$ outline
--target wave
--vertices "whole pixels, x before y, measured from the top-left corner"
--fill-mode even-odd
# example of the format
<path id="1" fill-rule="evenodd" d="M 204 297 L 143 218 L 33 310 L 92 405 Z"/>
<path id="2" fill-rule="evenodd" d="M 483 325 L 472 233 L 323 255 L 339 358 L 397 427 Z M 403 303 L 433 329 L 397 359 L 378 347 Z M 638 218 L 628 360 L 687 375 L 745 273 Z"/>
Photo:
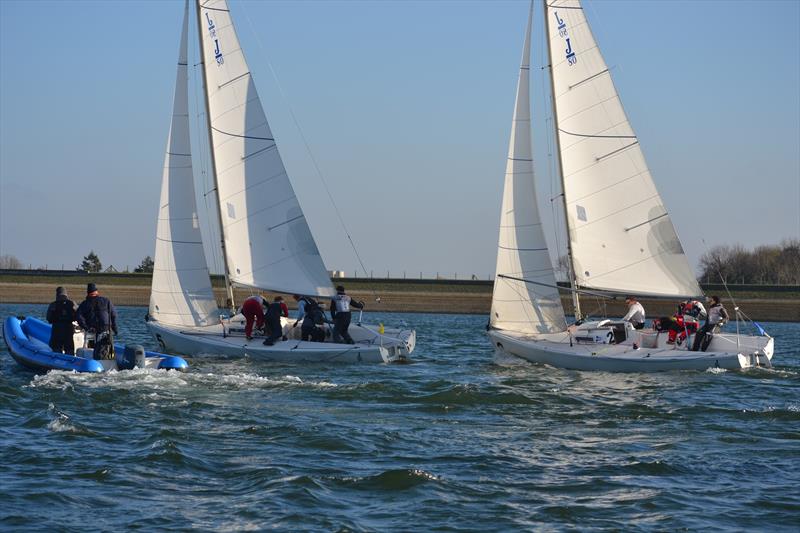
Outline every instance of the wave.
<path id="1" fill-rule="evenodd" d="M 362 477 L 334 477 L 333 481 L 349 487 L 368 490 L 385 491 L 407 490 L 426 483 L 431 482 L 440 481 L 440 478 L 422 469 L 391 469 L 375 475 Z"/>

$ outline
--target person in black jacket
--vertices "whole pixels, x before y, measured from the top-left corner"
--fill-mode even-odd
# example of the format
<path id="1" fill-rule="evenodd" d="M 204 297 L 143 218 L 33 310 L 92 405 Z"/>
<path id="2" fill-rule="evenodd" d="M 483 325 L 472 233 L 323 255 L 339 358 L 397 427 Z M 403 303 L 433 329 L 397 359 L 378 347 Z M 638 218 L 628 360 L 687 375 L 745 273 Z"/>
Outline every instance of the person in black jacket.
<path id="1" fill-rule="evenodd" d="M 73 336 L 74 332 L 73 322 L 76 316 L 76 305 L 73 301 L 69 299 L 65 288 L 59 286 L 56 290 L 56 297 L 55 301 L 49 304 L 46 316 L 47 321 L 52 325 L 51 336 L 49 342 L 50 348 L 55 352 L 61 352 L 72 355 L 76 352 L 75 351 Z"/>
<path id="2" fill-rule="evenodd" d="M 272 346 L 277 340 L 287 340 L 283 335 L 281 317 L 288 315 L 288 309 L 281 296 L 276 296 L 271 304 L 267 308 L 265 315 L 265 329 L 267 337 L 263 343 L 265 345 Z"/>
<path id="3" fill-rule="evenodd" d="M 95 343 L 94 348 L 94 359 L 112 359 L 114 355 L 112 331 L 114 335 L 118 335 L 118 330 L 116 322 L 116 312 L 111 300 L 100 295 L 95 284 L 90 282 L 87 286 L 87 297 L 78 308 L 76 318 L 80 326 L 88 333 L 94 334 Z"/>
<path id="4" fill-rule="evenodd" d="M 330 312 L 334 322 L 333 337 L 333 342 L 340 343 L 355 344 L 348 331 L 351 320 L 351 307 L 359 309 L 363 309 L 365 305 L 363 301 L 352 300 L 350 296 L 345 293 L 345 288 L 341 285 L 336 287 L 337 294 L 332 299 L 330 305 Z"/>

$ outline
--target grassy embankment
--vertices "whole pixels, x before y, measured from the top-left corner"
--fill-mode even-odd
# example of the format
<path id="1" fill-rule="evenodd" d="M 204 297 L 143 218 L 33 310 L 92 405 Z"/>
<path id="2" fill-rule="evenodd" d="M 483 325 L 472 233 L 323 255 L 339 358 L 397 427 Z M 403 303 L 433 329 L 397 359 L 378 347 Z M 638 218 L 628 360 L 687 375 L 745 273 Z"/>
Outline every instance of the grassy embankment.
<path id="1" fill-rule="evenodd" d="M 359 279 L 343 279 L 334 281 L 346 286 L 349 294 L 366 302 L 369 311 L 470 313 L 488 315 L 491 301 L 492 281 L 449 280 Z M 149 302 L 151 278 L 149 274 L 94 274 L 45 272 L 47 273 L 0 274 L 0 303 L 47 303 L 53 300 L 55 286 L 64 286 L 75 300 L 82 300 L 87 282 L 94 281 L 102 293 L 119 305 L 147 306 Z M 767 321 L 800 321 L 800 287 L 751 286 L 729 287 L 737 305 L 753 319 Z M 582 298 L 583 312 L 593 315 L 621 316 L 626 311 L 622 300 L 602 300 L 589 296 Z M 649 317 L 672 314 L 677 302 L 642 299 Z M 704 286 L 706 294 L 719 294 L 731 314 L 733 306 L 724 287 Z M 216 298 L 221 305 L 224 297 L 222 277 L 213 277 Z M 566 292 L 562 299 L 567 313 L 572 311 L 571 299 Z M 236 289 L 236 297 L 239 302 L 253 291 Z M 380 303 L 374 300 L 380 296 Z"/>

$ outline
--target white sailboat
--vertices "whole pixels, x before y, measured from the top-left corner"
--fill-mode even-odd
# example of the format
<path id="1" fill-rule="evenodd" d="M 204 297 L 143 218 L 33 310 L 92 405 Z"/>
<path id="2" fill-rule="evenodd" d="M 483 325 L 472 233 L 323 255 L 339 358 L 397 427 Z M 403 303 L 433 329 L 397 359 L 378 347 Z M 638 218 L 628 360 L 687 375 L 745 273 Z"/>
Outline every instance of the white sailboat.
<path id="1" fill-rule="evenodd" d="M 281 159 L 236 34 L 226 0 L 197 0 L 197 16 L 212 167 L 215 179 L 219 226 L 228 300 L 233 303 L 233 286 L 323 298 L 334 295 L 330 279 Z M 188 72 L 187 65 L 189 4 L 187 0 L 180 46 L 172 122 L 167 147 L 158 220 L 155 259 L 148 327 L 164 350 L 191 355 L 252 356 L 271 360 L 298 361 L 392 362 L 405 359 L 414 349 L 416 332 L 357 324 L 349 328 L 355 344 L 319 343 L 300 340 L 300 327 L 292 327 L 294 320 L 282 318 L 286 340 L 267 347 L 258 336 L 248 342 L 243 331 L 244 317 L 222 318 L 214 298 L 199 225 L 194 190 L 188 109 Z"/>
<path id="2" fill-rule="evenodd" d="M 667 343 L 667 333 L 634 329 L 630 323 L 608 320 L 581 321 L 580 291 L 684 299 L 702 294 L 667 212 L 653 182 L 638 141 L 628 121 L 606 65 L 588 25 L 580 0 L 543 0 L 549 54 L 556 144 L 559 158 L 571 275 L 570 279 L 577 323 L 568 327 L 538 209 L 534 183 L 530 117 L 529 76 L 532 4 L 525 38 L 511 134 L 501 214 L 496 273 L 488 335 L 497 350 L 531 361 L 569 369 L 631 372 L 719 368 L 738 369 L 770 364 L 773 352 L 773 338 L 763 335 L 715 334 L 706 352 L 690 350 L 691 339 L 679 347 Z"/>

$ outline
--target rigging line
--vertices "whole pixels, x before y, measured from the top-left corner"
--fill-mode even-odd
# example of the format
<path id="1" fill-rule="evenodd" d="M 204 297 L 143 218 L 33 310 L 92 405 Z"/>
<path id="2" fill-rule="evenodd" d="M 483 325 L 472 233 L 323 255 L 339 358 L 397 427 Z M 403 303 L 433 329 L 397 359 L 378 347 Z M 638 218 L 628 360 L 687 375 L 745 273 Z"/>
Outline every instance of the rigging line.
<path id="1" fill-rule="evenodd" d="M 197 7 L 211 11 L 228 12 L 230 11 L 227 9 L 216 8 L 212 7 L 208 7 L 205 5 L 202 4 Z"/>
<path id="2" fill-rule="evenodd" d="M 276 72 L 268 56 L 262 43 L 259 35 L 256 31 L 248 11 L 244 10 L 252 32 L 261 50 L 261 55 L 265 60 L 272 74 L 283 100 L 286 105 L 290 115 L 309 155 L 313 165 L 320 180 L 333 207 L 341 226 L 344 231 L 358 261 L 365 275 L 368 277 L 369 273 L 358 251 L 351 235 L 346 225 L 339 209 L 334 199 L 327 183 L 312 152 L 309 144 L 299 124 L 299 122 L 279 80 Z M 377 294 L 374 288 L 372 288 L 373 296 L 377 299 Z"/>
<path id="3" fill-rule="evenodd" d="M 584 8 L 577 6 L 569 6 L 559 5 L 548 3 L 547 2 L 547 7 L 555 9 L 568 9 L 577 10 L 581 10 Z"/>
<path id="4" fill-rule="evenodd" d="M 521 278 L 499 274 L 498 273 L 497 277 L 514 280 L 526 283 L 548 287 L 563 291 L 570 292 L 592 295 L 602 298 L 614 300 L 618 300 L 618 296 L 609 295 L 593 291 L 589 291 L 584 289 L 577 289 L 570 287 L 563 287 L 546 283 L 538 282 Z"/>
<path id="5" fill-rule="evenodd" d="M 724 287 L 728 296 L 732 303 L 738 311 L 738 306 L 733 298 L 732 294 L 729 290 L 727 283 L 719 268 L 719 264 L 716 260 L 714 263 L 714 267 L 717 272 Z M 707 253 L 710 251 L 706 242 L 704 238 L 700 238 L 705 248 Z"/>

